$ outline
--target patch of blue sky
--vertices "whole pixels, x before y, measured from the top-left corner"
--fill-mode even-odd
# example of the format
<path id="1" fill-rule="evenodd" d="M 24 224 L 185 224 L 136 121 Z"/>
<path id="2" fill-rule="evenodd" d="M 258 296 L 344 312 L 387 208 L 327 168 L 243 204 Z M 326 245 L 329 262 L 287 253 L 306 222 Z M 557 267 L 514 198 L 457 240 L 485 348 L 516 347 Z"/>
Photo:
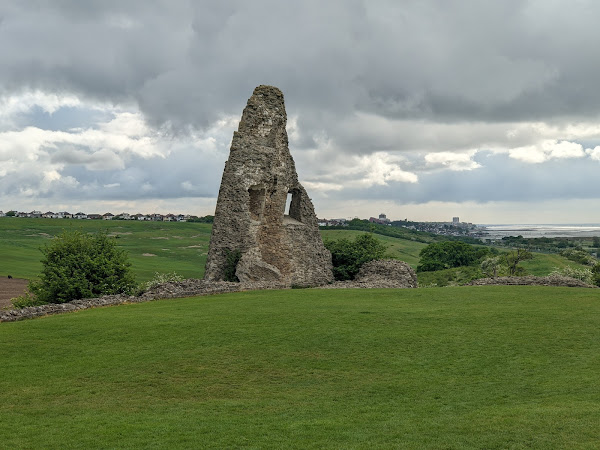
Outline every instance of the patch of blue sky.
<path id="1" fill-rule="evenodd" d="M 41 129 L 53 131 L 65 131 L 73 129 L 98 129 L 97 123 L 105 123 L 114 118 L 114 114 L 109 111 L 68 106 L 62 107 L 51 113 L 38 106 L 33 108 L 16 119 L 17 126 L 33 126 Z"/>

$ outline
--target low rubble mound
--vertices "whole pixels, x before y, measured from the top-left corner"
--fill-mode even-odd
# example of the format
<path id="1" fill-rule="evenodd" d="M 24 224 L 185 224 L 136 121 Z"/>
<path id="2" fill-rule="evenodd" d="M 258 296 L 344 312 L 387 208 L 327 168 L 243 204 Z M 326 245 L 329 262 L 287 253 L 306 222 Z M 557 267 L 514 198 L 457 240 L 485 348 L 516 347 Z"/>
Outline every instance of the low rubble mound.
<path id="1" fill-rule="evenodd" d="M 418 288 L 417 276 L 414 270 L 406 262 L 390 259 L 385 260 L 376 260 L 370 261 L 362 265 L 354 282 L 365 284 L 372 284 L 381 287 L 406 288 Z"/>
<path id="2" fill-rule="evenodd" d="M 374 260 L 363 264 L 354 280 L 348 281 L 335 282 L 329 285 L 323 286 L 320 288 L 418 288 L 417 277 L 415 271 L 406 263 L 402 261 L 388 259 L 386 260 Z"/>
<path id="3" fill-rule="evenodd" d="M 577 279 L 560 275 L 550 275 L 545 277 L 533 276 L 511 277 L 483 278 L 475 280 L 468 284 L 473 286 L 494 285 L 523 285 L 544 286 L 567 287 L 574 287 L 595 288 L 598 286 L 591 285 Z"/>

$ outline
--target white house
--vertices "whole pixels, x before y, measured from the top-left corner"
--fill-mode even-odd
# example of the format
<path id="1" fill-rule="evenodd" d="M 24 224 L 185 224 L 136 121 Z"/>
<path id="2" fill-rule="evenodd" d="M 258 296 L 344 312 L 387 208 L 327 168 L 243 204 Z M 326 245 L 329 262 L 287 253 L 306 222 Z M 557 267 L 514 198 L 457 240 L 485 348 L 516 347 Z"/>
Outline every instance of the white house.
<path id="1" fill-rule="evenodd" d="M 87 214 L 86 214 L 82 212 L 79 212 L 75 214 L 74 213 L 73 218 L 78 219 L 87 219 Z"/>
<path id="2" fill-rule="evenodd" d="M 114 216 L 112 213 L 106 213 L 102 216 L 103 220 L 112 220 Z"/>

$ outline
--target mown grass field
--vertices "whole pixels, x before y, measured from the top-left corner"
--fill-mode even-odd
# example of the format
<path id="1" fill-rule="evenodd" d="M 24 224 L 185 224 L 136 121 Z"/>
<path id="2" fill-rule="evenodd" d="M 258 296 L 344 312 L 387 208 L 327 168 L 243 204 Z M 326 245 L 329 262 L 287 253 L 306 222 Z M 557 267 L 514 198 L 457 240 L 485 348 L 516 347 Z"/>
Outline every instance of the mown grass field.
<path id="1" fill-rule="evenodd" d="M 3 448 L 446 448 L 596 448 L 600 439 L 600 291 L 580 288 L 504 287 L 435 288 L 412 290 L 298 290 L 250 292 L 154 302 L 90 310 L 22 322 L 0 324 L 0 356 L 2 363 L 0 382 L 0 443 Z"/>
<path id="2" fill-rule="evenodd" d="M 186 278 L 202 278 L 211 230 L 211 225 L 198 223 L 156 222 L 49 219 L 9 218 L 0 218 L 0 276 L 11 275 L 15 277 L 30 279 L 38 275 L 42 267 L 40 262 L 42 255 L 39 249 L 53 237 L 65 230 L 81 230 L 85 232 L 95 232 L 99 230 L 106 230 L 117 238 L 119 247 L 127 250 L 136 279 L 141 282 L 151 279 L 155 272 L 176 272 Z"/>

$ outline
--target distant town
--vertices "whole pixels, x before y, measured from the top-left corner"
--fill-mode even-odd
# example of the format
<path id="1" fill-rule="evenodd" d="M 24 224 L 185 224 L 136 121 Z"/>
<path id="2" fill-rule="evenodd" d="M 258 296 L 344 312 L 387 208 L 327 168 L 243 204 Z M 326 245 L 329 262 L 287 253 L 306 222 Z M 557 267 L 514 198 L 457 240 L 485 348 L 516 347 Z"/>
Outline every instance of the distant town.
<path id="1" fill-rule="evenodd" d="M 0 211 L 0 217 L 37 218 L 60 219 L 100 220 L 127 220 L 150 221 L 181 222 L 193 221 L 202 222 L 212 222 L 213 216 L 210 215 L 201 217 L 187 214 L 143 214 L 139 213 L 135 214 L 130 214 L 125 212 L 118 214 L 107 213 L 101 214 L 78 212 L 74 214 L 65 211 L 57 212 L 43 212 L 35 210 L 30 212 L 26 212 L 10 211 L 6 213 Z"/>
<path id="2" fill-rule="evenodd" d="M 461 222 L 459 217 L 453 217 L 451 222 L 427 222 L 409 221 L 408 219 L 392 221 L 383 212 L 377 217 L 371 217 L 367 220 L 371 223 L 382 225 L 406 228 L 412 230 L 432 233 L 440 235 L 455 236 L 485 237 L 485 228 L 479 227 L 473 223 Z M 362 220 L 358 218 L 353 219 L 337 219 L 323 220 L 319 219 L 319 226 L 342 226 L 342 227 L 350 225 L 353 220 Z"/>
<path id="3" fill-rule="evenodd" d="M 204 216 L 198 216 L 186 214 L 160 214 L 156 213 L 148 214 L 132 214 L 124 212 L 117 214 L 107 213 L 101 214 L 78 212 L 73 214 L 65 211 L 57 212 L 48 211 L 44 212 L 36 210 L 29 212 L 9 211 L 5 213 L 0 210 L 0 217 L 37 218 L 61 219 L 96 220 L 126 220 L 149 221 L 178 222 L 195 222 L 212 223 L 214 216 L 210 215 Z M 393 221 L 387 218 L 386 214 L 382 213 L 377 217 L 369 217 L 368 222 L 380 225 L 399 227 L 441 235 L 483 237 L 485 236 L 484 229 L 474 224 L 460 221 L 459 217 L 453 217 L 451 222 L 417 222 L 406 219 Z M 317 219 L 319 227 L 347 227 L 355 220 L 366 221 L 357 217 L 353 219 L 342 218 L 338 219 Z"/>

